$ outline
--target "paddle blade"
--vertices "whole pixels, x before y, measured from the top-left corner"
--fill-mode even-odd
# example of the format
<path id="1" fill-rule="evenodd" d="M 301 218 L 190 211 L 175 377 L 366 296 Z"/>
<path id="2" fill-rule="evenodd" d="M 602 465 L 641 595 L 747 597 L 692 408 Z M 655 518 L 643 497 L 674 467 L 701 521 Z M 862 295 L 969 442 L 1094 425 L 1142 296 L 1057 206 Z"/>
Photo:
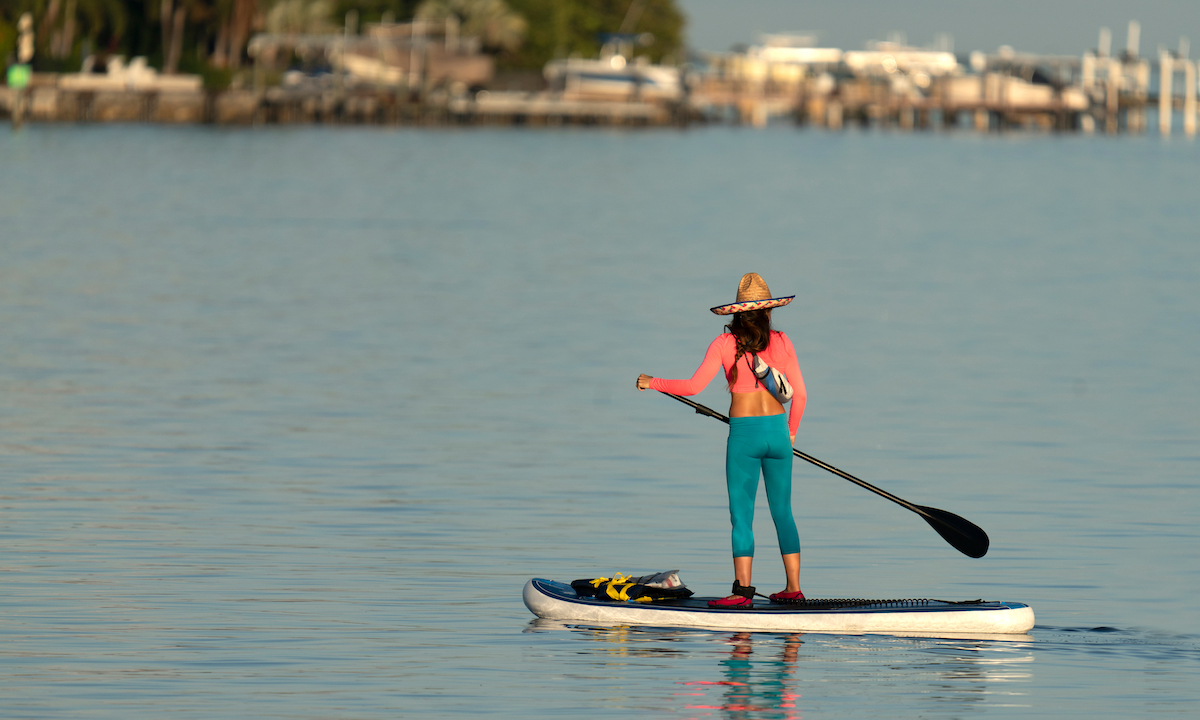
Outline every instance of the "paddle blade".
<path id="1" fill-rule="evenodd" d="M 926 515 L 921 515 L 931 527 L 945 540 L 955 548 L 967 556 L 974 558 L 981 558 L 987 553 L 990 543 L 988 535 L 981 528 L 961 517 L 943 510 L 925 506 L 918 506 Z"/>

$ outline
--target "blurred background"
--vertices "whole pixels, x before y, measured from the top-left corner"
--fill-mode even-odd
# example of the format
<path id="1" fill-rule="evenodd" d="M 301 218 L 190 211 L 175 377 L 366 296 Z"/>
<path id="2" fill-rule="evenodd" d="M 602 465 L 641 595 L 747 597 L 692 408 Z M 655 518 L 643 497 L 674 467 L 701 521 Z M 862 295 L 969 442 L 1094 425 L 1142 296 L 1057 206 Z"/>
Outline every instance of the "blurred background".
<path id="1" fill-rule="evenodd" d="M 1194 37 L 1200 18 L 1190 4 L 877 3 L 541 2 L 308 3 L 0 1 L 0 328 L 0 717 L 353 717 L 606 714 L 725 718 L 866 717 L 1191 717 L 1199 665 L 1200 307 Z M 723 426 L 663 396 L 633 389 L 637 373 L 688 378 L 725 322 L 707 309 L 732 301 L 740 275 L 753 270 L 795 301 L 772 316 L 795 343 L 809 396 L 796 447 L 906 499 L 961 515 L 990 533 L 989 554 L 973 560 L 952 549 L 917 516 L 812 466 L 796 463 L 793 503 L 803 546 L 802 588 L 811 597 L 982 598 L 1030 603 L 1038 619 L 1031 634 L 997 639 L 715 632 L 537 623 L 520 600 L 525 581 L 671 570 L 702 596 L 725 592 L 731 579 Z M 759 503 L 755 585 L 774 593 L 782 582 L 769 515 Z M 697 399 L 725 411 L 729 398 L 716 380 Z"/>
<path id="2" fill-rule="evenodd" d="M 701 0 L 620 0 L 596 3 L 571 0 L 219 0 L 5 0 L 0 6 L 0 56 L 6 68 L 0 111 L 15 121 L 149 121 L 166 123 L 552 124 L 678 125 L 727 122 L 760 126 L 779 120 L 838 129 L 847 124 L 905 129 L 966 128 L 987 132 L 1010 127 L 1046 131 L 1195 133 L 1197 72 L 1190 55 L 1189 29 L 1196 21 L 1194 8 L 1182 2 L 1141 3 L 1133 17 L 1118 3 L 1024 3 L 987 9 L 931 0 L 898 7 L 880 1 L 818 6 L 801 11 L 767 0 L 737 6 Z"/>

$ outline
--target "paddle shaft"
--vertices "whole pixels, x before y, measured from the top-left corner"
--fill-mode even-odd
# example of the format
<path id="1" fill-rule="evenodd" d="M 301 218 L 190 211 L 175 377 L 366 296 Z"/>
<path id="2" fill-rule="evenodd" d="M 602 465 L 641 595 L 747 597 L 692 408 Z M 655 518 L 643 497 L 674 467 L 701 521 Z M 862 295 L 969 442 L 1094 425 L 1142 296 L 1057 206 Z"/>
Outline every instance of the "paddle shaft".
<path id="1" fill-rule="evenodd" d="M 930 520 L 935 519 L 919 506 L 915 505 L 833 466 L 828 464 L 793 447 L 793 452 L 795 456 L 854 483 L 910 510 Z M 673 393 L 664 392 L 662 393 L 694 408 L 698 414 L 707 415 L 728 424 L 730 418 L 705 406 Z"/>
<path id="2" fill-rule="evenodd" d="M 797 457 L 850 481 L 919 515 L 949 543 L 961 552 L 975 558 L 981 557 L 986 553 L 990 543 L 985 532 L 981 528 L 958 516 L 936 508 L 916 505 L 872 485 L 850 474 L 811 456 L 793 447 L 793 454 Z M 705 406 L 673 393 L 663 393 L 693 408 L 697 414 L 707 415 L 728 424 L 730 418 Z"/>

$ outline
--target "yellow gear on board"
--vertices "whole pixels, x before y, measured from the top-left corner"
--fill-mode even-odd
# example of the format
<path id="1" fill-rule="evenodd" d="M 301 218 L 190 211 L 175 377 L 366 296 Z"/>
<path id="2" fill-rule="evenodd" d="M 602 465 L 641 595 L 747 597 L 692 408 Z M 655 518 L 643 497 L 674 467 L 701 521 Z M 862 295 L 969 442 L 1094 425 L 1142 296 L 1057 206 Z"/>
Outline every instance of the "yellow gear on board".
<path id="1" fill-rule="evenodd" d="M 610 599 L 626 601 L 630 599 L 627 591 L 636 584 L 629 581 L 630 577 L 620 573 L 616 573 L 613 578 L 597 578 L 591 581 L 592 586 L 599 588 L 602 584 L 607 583 L 606 593 Z M 648 600 L 641 600 L 644 602 Z"/>
<path id="2" fill-rule="evenodd" d="M 693 593 L 680 584 L 670 588 L 652 587 L 644 584 L 648 579 L 652 580 L 665 573 L 652 576 L 632 577 L 622 573 L 616 573 L 611 577 L 602 577 L 578 580 L 571 583 L 573 589 L 583 597 L 593 597 L 618 601 L 646 603 L 690 597 Z M 669 571 L 673 575 L 678 571 Z"/>

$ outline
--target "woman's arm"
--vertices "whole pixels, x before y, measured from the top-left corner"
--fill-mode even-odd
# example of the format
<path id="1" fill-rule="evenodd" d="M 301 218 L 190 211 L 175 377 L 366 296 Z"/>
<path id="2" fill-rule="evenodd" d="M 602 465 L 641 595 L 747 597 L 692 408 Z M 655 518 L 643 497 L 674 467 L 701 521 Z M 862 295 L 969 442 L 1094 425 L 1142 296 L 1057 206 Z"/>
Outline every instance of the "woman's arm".
<path id="1" fill-rule="evenodd" d="M 793 394 L 788 422 L 791 439 L 794 445 L 796 433 L 805 409 L 807 397 L 805 384 L 799 366 L 794 348 L 790 340 L 786 335 L 781 333 L 782 337 L 785 342 L 786 354 L 782 367 L 777 368 L 784 373 L 793 389 Z"/>
<path id="2" fill-rule="evenodd" d="M 721 351 L 723 343 L 722 337 L 718 337 L 710 345 L 702 362 L 691 378 L 687 380 L 656 378 L 644 374 L 639 377 L 637 385 L 639 390 L 652 389 L 685 396 L 698 394 L 707 386 L 721 366 Z"/>

